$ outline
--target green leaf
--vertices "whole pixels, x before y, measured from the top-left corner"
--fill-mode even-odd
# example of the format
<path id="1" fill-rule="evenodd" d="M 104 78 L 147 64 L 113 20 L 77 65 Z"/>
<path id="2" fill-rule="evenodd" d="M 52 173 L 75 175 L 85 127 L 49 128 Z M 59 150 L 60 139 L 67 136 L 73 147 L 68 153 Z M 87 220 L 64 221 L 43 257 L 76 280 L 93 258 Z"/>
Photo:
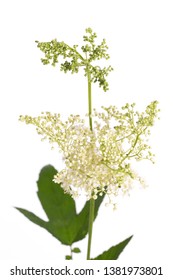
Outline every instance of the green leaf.
<path id="1" fill-rule="evenodd" d="M 57 174 L 57 170 L 52 166 L 48 165 L 48 166 L 43 167 L 41 171 L 39 176 L 39 180 L 37 181 L 38 189 L 38 193 L 37 193 L 40 201 L 45 212 L 50 221 L 58 220 L 60 224 L 61 222 L 63 225 L 65 220 L 68 224 L 68 221 L 72 219 L 76 216 L 76 212 L 75 203 L 71 196 L 67 194 L 64 194 L 64 190 L 61 188 L 60 184 L 54 183 L 53 180 L 54 175 Z"/>
<path id="2" fill-rule="evenodd" d="M 60 226 L 55 223 L 57 222 L 48 221 L 48 222 L 41 219 L 31 212 L 21 208 L 15 207 L 18 211 L 19 211 L 32 222 L 41 227 L 45 229 L 61 242 L 62 244 L 67 245 L 71 245 L 70 241 L 68 240 L 71 240 L 71 235 L 69 231 L 68 227 L 64 226 Z"/>
<path id="3" fill-rule="evenodd" d="M 82 251 L 78 248 L 76 247 L 72 249 L 72 252 L 75 253 L 80 253 Z"/>
<path id="4" fill-rule="evenodd" d="M 118 244 L 110 248 L 109 250 L 105 251 L 100 255 L 93 259 L 91 260 L 117 260 L 119 256 L 127 245 L 133 236 L 130 236 L 130 237 Z"/>
<path id="5" fill-rule="evenodd" d="M 79 214 L 76 213 L 76 209 L 75 202 L 71 196 L 65 193 L 60 184 L 54 183 L 53 180 L 54 175 L 58 172 L 56 170 L 53 166 L 49 165 L 44 167 L 43 167 L 39 175 L 39 179 L 37 183 L 38 189 L 38 197 L 45 212 L 48 218 L 48 221 L 44 221 L 31 212 L 21 208 L 15 208 L 18 210 L 26 217 L 31 221 L 36 224 L 44 228 L 56 238 L 64 245 L 71 245 L 75 242 L 80 240 L 84 238 L 88 232 L 89 206 L 89 202 L 86 202 L 83 208 Z M 95 217 L 97 216 L 98 210 L 104 197 L 100 197 L 96 200 L 95 207 Z"/>
<path id="6" fill-rule="evenodd" d="M 46 228 L 48 223 L 48 222 L 45 221 L 41 219 L 34 214 L 33 213 L 21 208 L 15 207 L 18 211 L 19 211 L 26 217 L 31 221 L 36 224 L 40 226 L 41 227 Z"/>
<path id="7" fill-rule="evenodd" d="M 63 188 L 62 190 L 61 185 L 53 182 L 53 178 L 56 173 L 57 175 L 57 170 L 53 166 L 49 165 L 44 167 L 43 167 L 40 173 L 38 183 L 37 181 L 38 189 L 38 197 L 46 214 L 49 219 L 48 231 L 61 242 L 65 245 L 72 245 L 73 241 L 76 231 L 74 221 L 77 215 L 76 211 L 75 202 L 73 198 L 69 194 L 65 194 Z"/>
<path id="8" fill-rule="evenodd" d="M 68 255 L 66 255 L 65 258 L 67 260 L 72 260 L 72 256 Z"/>
<path id="9" fill-rule="evenodd" d="M 38 197 L 47 216 L 49 220 L 48 222 L 44 221 L 31 212 L 20 208 L 15 208 L 23 214 L 31 221 L 36 224 L 44 228 L 48 231 L 64 245 L 71 245 L 76 234 L 75 229 L 73 225 L 73 222 L 76 217 L 76 210 L 75 203 L 71 196 L 67 194 L 65 194 L 61 186 L 53 182 L 53 176 L 57 173 L 56 169 L 52 166 L 48 165 L 48 166 L 43 167 L 39 175 L 39 179 L 37 183 L 38 189 Z"/>

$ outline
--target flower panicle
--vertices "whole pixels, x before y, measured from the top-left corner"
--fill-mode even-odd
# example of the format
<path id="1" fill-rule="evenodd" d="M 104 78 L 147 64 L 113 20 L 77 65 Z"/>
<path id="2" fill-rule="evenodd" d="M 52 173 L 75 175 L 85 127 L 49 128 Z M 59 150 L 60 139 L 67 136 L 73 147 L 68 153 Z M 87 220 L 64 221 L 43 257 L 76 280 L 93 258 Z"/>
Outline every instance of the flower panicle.
<path id="1" fill-rule="evenodd" d="M 94 110 L 92 115 L 94 122 L 93 132 L 88 126 L 86 120 L 78 115 L 70 115 L 66 121 L 63 121 L 60 114 L 51 114 L 50 112 L 42 113 L 39 117 L 21 116 L 19 119 L 27 124 L 33 124 L 36 128 L 37 132 L 42 136 L 42 140 L 47 139 L 51 145 L 57 144 L 64 160 L 65 168 L 54 177 L 54 181 L 61 184 L 65 192 L 69 193 L 74 197 L 78 196 L 81 192 L 85 193 L 88 199 L 92 198 L 97 199 L 98 195 L 107 194 L 109 198 L 117 196 L 119 192 L 126 193 L 129 191 L 134 180 L 139 181 L 142 185 L 142 180 L 133 169 L 131 162 L 133 160 L 139 161 L 145 159 L 153 161 L 154 156 L 147 142 L 151 127 L 153 126 L 155 120 L 158 116 L 159 109 L 157 108 L 158 102 L 154 101 L 148 105 L 145 111 L 141 113 L 135 111 L 135 104 L 127 104 L 119 110 L 114 106 L 106 107 L 102 107 L 102 112 L 98 112 Z"/>

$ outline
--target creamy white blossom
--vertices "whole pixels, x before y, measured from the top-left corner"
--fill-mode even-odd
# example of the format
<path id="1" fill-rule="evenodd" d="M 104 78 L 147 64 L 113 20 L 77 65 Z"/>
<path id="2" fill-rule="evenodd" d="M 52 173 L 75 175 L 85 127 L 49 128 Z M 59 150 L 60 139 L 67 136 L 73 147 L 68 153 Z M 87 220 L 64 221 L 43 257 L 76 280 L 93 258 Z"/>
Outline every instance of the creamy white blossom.
<path id="1" fill-rule="evenodd" d="M 157 108 L 157 100 L 148 105 L 144 112 L 140 113 L 134 110 L 135 104 L 127 104 L 119 111 L 114 105 L 107 108 L 102 107 L 102 112 L 93 111 L 92 120 L 93 118 L 93 130 L 91 131 L 88 125 L 88 121 L 86 117 L 82 119 L 79 115 L 70 115 L 66 121 L 62 121 L 60 114 L 42 113 L 39 117 L 20 116 L 20 120 L 36 126 L 37 132 L 42 135 L 43 140 L 48 139 L 51 145 L 58 144 L 59 150 L 62 154 L 65 164 L 65 168 L 57 173 L 53 182 L 60 183 L 65 192 L 69 193 L 74 197 L 78 196 L 81 192 L 85 193 L 88 199 L 92 198 L 97 199 L 98 195 L 107 194 L 111 202 L 113 197 L 118 195 L 119 192 L 126 193 L 131 189 L 134 180 L 138 180 L 142 184 L 142 180 L 131 167 L 131 159 L 139 160 L 146 159 L 153 161 L 153 155 L 150 147 L 147 143 L 148 137 L 150 133 L 150 128 L 153 124 L 159 110 Z"/>

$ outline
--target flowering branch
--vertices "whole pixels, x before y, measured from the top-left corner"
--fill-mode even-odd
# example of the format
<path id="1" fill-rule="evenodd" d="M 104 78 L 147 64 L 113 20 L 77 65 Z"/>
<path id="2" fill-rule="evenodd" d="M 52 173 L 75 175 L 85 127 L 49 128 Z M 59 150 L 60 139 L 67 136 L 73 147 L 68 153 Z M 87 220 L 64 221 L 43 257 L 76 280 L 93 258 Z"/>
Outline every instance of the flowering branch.
<path id="1" fill-rule="evenodd" d="M 154 124 L 155 119 L 158 118 L 158 101 L 153 101 L 147 106 L 144 112 L 138 112 L 135 108 L 135 104 L 127 104 L 120 109 L 115 106 L 106 107 L 102 106 L 102 112 L 92 109 L 92 94 L 91 89 L 92 83 L 98 82 L 99 86 L 106 92 L 109 87 L 106 78 L 113 69 L 111 66 L 102 68 L 93 65 L 93 61 L 103 59 L 109 59 L 107 52 L 108 47 L 104 38 L 98 46 L 95 42 L 97 35 L 93 32 L 91 28 L 86 28 L 86 35 L 82 37 L 85 43 L 81 48 L 82 54 L 78 52 L 78 44 L 71 47 L 67 44 L 63 42 L 59 42 L 55 39 L 50 42 L 40 42 L 36 41 L 38 47 L 44 53 L 45 57 L 41 59 L 43 64 L 50 64 L 54 66 L 60 62 L 60 70 L 65 72 L 78 73 L 80 67 L 84 67 L 84 75 L 86 76 L 88 84 L 88 113 L 82 117 L 78 115 L 70 115 L 64 122 L 60 114 L 53 114 L 49 112 L 43 113 L 39 117 L 24 116 L 20 116 L 20 121 L 36 126 L 37 133 L 42 136 L 42 140 L 48 140 L 53 148 L 57 145 L 65 164 L 65 168 L 54 175 L 53 181 L 63 188 L 65 193 L 75 198 L 84 193 L 90 202 L 88 237 L 87 260 L 90 260 L 91 243 L 93 222 L 96 214 L 95 209 L 95 202 L 98 211 L 98 200 L 105 195 L 108 197 L 109 203 L 116 207 L 116 198 L 118 194 L 129 192 L 134 181 L 137 180 L 140 184 L 144 184 L 143 180 L 133 169 L 133 160 L 137 161 L 147 159 L 154 163 L 154 155 L 151 151 L 151 147 L 147 143 L 151 128 Z M 112 247 L 107 251 L 100 255 L 96 259 L 111 259 L 115 259 L 130 240 L 131 237 L 121 243 Z M 44 223 L 31 214 L 20 208 L 20 211 L 30 219 L 43 227 Z M 66 257 L 72 260 L 72 253 L 77 251 L 71 248 L 71 255 Z M 71 247 L 73 241 L 67 242 Z"/>
<path id="2" fill-rule="evenodd" d="M 109 59 L 107 52 L 108 47 L 104 38 L 100 45 L 95 46 L 95 40 L 97 37 L 96 33 L 93 32 L 91 28 L 86 28 L 86 35 L 82 37 L 86 44 L 80 48 L 85 56 L 85 59 L 77 50 L 78 45 L 75 45 L 72 47 L 63 42 L 57 42 L 56 39 L 46 43 L 41 43 L 37 41 L 37 45 L 45 54 L 45 58 L 41 58 L 43 64 L 47 64 L 51 63 L 54 67 L 58 62 L 59 56 L 62 56 L 65 62 L 61 63 L 60 69 L 66 73 L 67 71 L 71 71 L 71 73 L 76 73 L 79 71 L 79 67 L 84 66 L 85 75 L 88 81 L 88 109 L 89 127 L 92 132 L 92 103 L 91 86 L 92 82 L 98 82 L 100 87 L 103 87 L 103 90 L 106 91 L 108 90 L 108 83 L 105 78 L 109 72 L 114 69 L 110 66 L 102 69 L 98 66 L 92 66 L 91 62 L 102 59 L 102 58 Z M 90 208 L 89 231 L 88 244 L 87 259 L 90 259 L 90 251 L 92 235 L 92 228 L 94 217 L 94 201 L 91 197 Z"/>

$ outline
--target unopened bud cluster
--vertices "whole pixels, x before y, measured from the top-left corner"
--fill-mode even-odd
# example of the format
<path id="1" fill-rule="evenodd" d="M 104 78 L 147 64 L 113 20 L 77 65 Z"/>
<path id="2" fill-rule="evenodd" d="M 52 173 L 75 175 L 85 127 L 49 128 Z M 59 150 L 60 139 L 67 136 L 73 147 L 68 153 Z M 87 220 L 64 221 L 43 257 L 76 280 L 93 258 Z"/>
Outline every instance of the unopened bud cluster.
<path id="1" fill-rule="evenodd" d="M 60 67 L 61 71 L 65 72 L 78 73 L 80 67 L 84 67 L 85 77 L 89 71 L 91 82 L 98 82 L 100 87 L 102 87 L 104 91 L 108 91 L 108 83 L 106 79 L 107 75 L 114 69 L 110 66 L 102 68 L 99 66 L 95 66 L 91 63 L 96 60 L 106 59 L 106 60 L 110 58 L 107 52 L 108 47 L 104 38 L 99 45 L 96 45 L 95 40 L 97 37 L 96 33 L 93 32 L 91 28 L 86 28 L 86 35 L 82 38 L 86 44 L 81 47 L 82 54 L 77 50 L 79 45 L 74 45 L 71 47 L 67 44 L 63 42 L 59 42 L 55 39 L 49 42 L 40 42 L 36 41 L 38 47 L 45 55 L 45 57 L 41 59 L 42 63 L 46 65 L 47 64 L 51 64 L 52 66 L 56 66 L 62 58 L 63 62 L 60 63 Z"/>

